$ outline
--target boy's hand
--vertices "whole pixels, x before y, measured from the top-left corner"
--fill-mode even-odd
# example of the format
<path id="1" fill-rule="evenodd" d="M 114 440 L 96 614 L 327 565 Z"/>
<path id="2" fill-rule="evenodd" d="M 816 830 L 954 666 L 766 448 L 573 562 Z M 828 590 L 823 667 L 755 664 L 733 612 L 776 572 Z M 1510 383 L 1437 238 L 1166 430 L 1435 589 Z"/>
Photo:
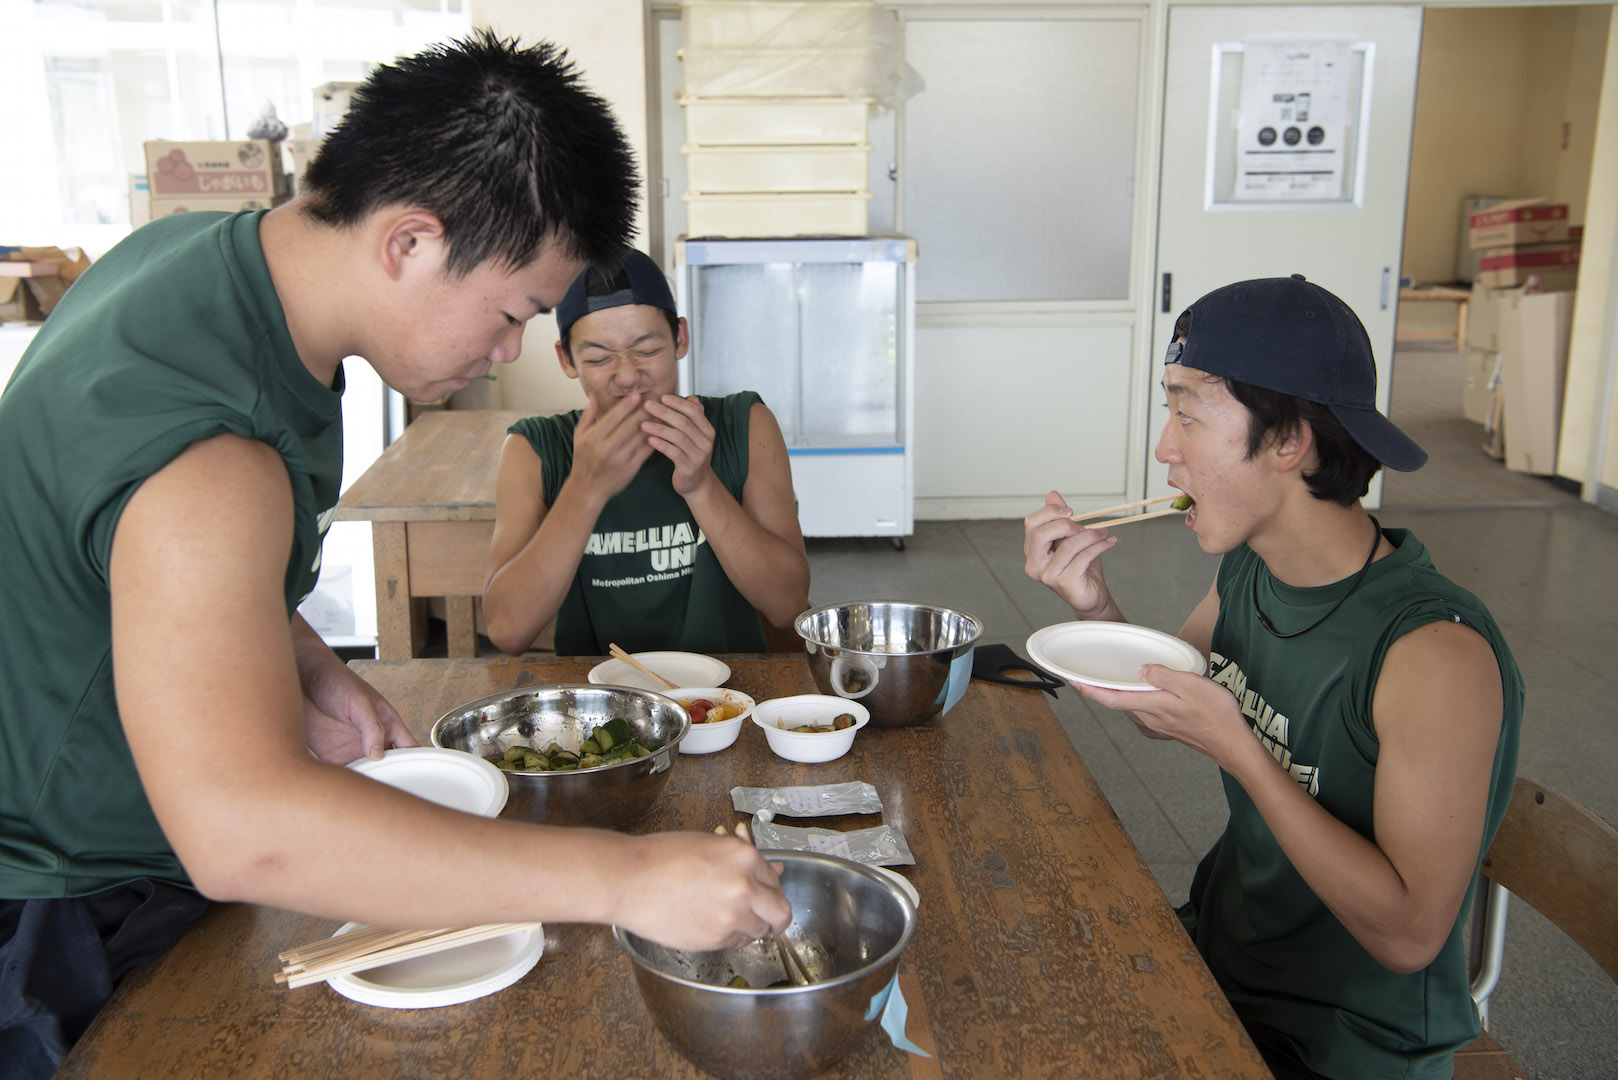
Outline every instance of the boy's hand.
<path id="1" fill-rule="evenodd" d="M 715 434 L 698 397 L 682 398 L 675 395 L 664 395 L 660 401 L 648 401 L 645 408 L 651 419 L 640 423 L 640 430 L 646 434 L 652 447 L 672 460 L 675 468 L 672 482 L 676 492 L 688 497 L 712 477 L 711 461 Z"/>
<path id="2" fill-rule="evenodd" d="M 763 936 L 768 930 L 784 931 L 791 921 L 791 908 L 779 885 L 780 866 L 767 863 L 753 846 L 738 839 L 691 832 L 667 832 L 632 838 L 638 850 L 630 864 L 634 868 L 613 917 L 616 924 L 673 949 L 710 950 L 736 946 Z"/>
<path id="3" fill-rule="evenodd" d="M 602 412 L 594 397 L 587 402 L 574 433 L 574 462 L 568 481 L 577 481 L 604 501 L 616 495 L 626 487 L 653 452 L 653 447 L 640 428 L 644 419 L 642 395 L 632 392 Z"/>
<path id="4" fill-rule="evenodd" d="M 1072 512 L 1058 492 L 1052 491 L 1041 508 L 1025 518 L 1025 571 L 1029 577 L 1045 585 L 1065 601 L 1080 619 L 1120 619 L 1103 577 L 1099 557 L 1117 542 L 1103 530 L 1088 529 L 1070 520 Z"/>

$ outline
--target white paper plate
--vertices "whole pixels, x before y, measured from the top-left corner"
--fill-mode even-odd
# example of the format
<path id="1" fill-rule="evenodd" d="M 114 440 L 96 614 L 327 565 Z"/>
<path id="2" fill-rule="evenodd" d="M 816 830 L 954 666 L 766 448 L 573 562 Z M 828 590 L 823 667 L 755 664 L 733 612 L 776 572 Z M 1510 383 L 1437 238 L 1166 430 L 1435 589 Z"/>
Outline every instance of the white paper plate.
<path id="1" fill-rule="evenodd" d="M 1037 630 L 1027 641 L 1029 658 L 1045 669 L 1076 682 L 1115 690 L 1148 691 L 1156 688 L 1138 679 L 1139 666 L 1153 663 L 1196 674 L 1205 672 L 1205 660 L 1193 646 L 1167 633 L 1133 624 L 1091 621 L 1060 623 Z"/>
<path id="2" fill-rule="evenodd" d="M 885 866 L 875 866 L 871 868 L 894 880 L 910 898 L 914 906 L 919 909 L 920 902 L 920 895 L 914 884 L 902 875 Z"/>
<path id="3" fill-rule="evenodd" d="M 635 659 L 679 687 L 722 687 L 731 674 L 729 667 L 720 660 L 701 654 L 671 651 L 633 653 Z M 589 683 L 628 686 L 662 693 L 665 689 L 630 665 L 617 659 L 609 659 L 591 669 L 587 676 Z"/>
<path id="4" fill-rule="evenodd" d="M 385 1008 L 435 1008 L 469 1001 L 502 990 L 527 974 L 540 959 L 544 946 L 543 929 L 537 926 L 486 940 L 369 970 L 337 976 L 327 981 L 329 986 L 339 994 L 360 1003 Z M 334 936 L 342 935 L 360 927 L 358 923 L 346 923 Z"/>
<path id="5" fill-rule="evenodd" d="M 475 755 L 455 750 L 427 747 L 389 749 L 379 761 L 363 758 L 349 764 L 348 768 L 437 804 L 486 817 L 496 817 L 505 806 L 509 793 L 507 777 L 491 763 Z"/>

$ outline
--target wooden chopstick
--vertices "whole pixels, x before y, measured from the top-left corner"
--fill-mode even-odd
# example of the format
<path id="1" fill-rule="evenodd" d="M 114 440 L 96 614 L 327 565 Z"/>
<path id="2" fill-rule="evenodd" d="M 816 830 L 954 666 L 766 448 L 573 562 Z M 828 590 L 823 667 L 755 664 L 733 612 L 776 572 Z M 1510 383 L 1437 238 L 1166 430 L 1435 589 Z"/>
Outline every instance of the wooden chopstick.
<path id="1" fill-rule="evenodd" d="M 1086 523 L 1085 528 L 1093 528 L 1113 527 L 1153 519 L 1176 514 L 1183 514 L 1187 511 L 1172 508 L 1136 515 L 1128 515 L 1097 522 Z"/>
<path id="2" fill-rule="evenodd" d="M 314 942 L 282 954 L 283 969 L 275 974 L 273 981 L 290 989 L 325 981 L 338 976 L 420 957 L 535 927 L 541 924 L 516 922 L 485 925 L 462 929 L 441 929 L 421 931 L 389 931 L 367 928 L 334 938 Z M 346 938 L 358 939 L 351 943 Z"/>
<path id="3" fill-rule="evenodd" d="M 1070 516 L 1070 521 L 1081 522 L 1090 519 L 1140 508 L 1180 497 L 1184 493 L 1174 492 L 1170 494 L 1117 505 Z"/>
<path id="4" fill-rule="evenodd" d="M 615 643 L 609 643 L 609 651 L 612 656 L 628 664 L 654 680 L 666 689 L 677 689 L 676 684 L 663 677 L 643 664 Z"/>
<path id="5" fill-rule="evenodd" d="M 766 936 L 772 940 L 784 970 L 791 982 L 796 985 L 810 985 L 814 980 L 807 967 L 793 944 L 784 933 L 778 934 L 770 930 Z M 750 844 L 754 843 L 746 822 L 740 822 L 735 825 L 735 835 Z M 723 826 L 716 826 L 714 832 L 719 835 L 726 835 Z"/>

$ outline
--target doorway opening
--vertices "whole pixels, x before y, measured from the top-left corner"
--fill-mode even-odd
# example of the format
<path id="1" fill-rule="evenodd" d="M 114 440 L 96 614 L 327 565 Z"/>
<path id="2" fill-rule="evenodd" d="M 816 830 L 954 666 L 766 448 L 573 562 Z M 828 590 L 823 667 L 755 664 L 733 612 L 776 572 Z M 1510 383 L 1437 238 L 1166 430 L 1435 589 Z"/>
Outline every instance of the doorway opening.
<path id="1" fill-rule="evenodd" d="M 1486 450 L 1495 362 L 1480 334 L 1458 338 L 1461 318 L 1477 326 L 1475 312 L 1462 316 L 1461 301 L 1418 295 L 1425 286 L 1470 291 L 1478 274 L 1477 257 L 1467 243 L 1465 215 L 1493 199 L 1535 197 L 1567 205 L 1571 222 L 1582 222 L 1588 198 L 1600 89 L 1606 61 L 1611 5 L 1429 8 L 1424 13 L 1401 271 L 1409 286 L 1400 303 L 1390 391 L 1389 416 L 1429 452 L 1429 465 L 1412 474 L 1386 473 L 1382 501 L 1386 507 L 1551 505 L 1578 500 L 1578 484 L 1552 475 L 1510 469 Z M 1549 369 L 1535 378 L 1557 378 Z"/>

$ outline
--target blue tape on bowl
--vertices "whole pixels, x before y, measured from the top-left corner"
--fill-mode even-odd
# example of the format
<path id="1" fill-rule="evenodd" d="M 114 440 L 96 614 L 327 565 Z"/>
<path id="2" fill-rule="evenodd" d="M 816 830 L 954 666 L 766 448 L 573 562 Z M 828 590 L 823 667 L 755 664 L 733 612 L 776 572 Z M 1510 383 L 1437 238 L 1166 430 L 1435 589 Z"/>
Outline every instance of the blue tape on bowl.
<path id="1" fill-rule="evenodd" d="M 962 697 L 970 681 L 972 672 L 972 659 L 975 650 L 974 646 L 952 661 L 946 683 L 935 703 L 941 700 L 943 706 L 940 714 L 947 713 Z"/>

